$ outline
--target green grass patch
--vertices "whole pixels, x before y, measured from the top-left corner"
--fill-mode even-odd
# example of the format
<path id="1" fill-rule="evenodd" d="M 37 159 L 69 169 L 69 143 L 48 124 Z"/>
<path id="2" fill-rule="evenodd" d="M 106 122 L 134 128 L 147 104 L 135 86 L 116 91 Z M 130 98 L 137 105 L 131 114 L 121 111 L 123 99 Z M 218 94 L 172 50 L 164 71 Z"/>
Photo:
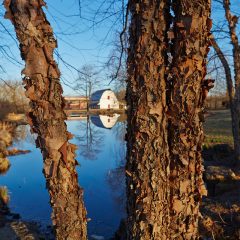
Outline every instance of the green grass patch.
<path id="1" fill-rule="evenodd" d="M 204 142 L 205 145 L 222 144 L 226 144 L 233 145 L 233 141 L 231 123 L 231 117 L 230 110 L 217 110 L 215 111 L 209 111 L 204 124 L 205 139 Z"/>

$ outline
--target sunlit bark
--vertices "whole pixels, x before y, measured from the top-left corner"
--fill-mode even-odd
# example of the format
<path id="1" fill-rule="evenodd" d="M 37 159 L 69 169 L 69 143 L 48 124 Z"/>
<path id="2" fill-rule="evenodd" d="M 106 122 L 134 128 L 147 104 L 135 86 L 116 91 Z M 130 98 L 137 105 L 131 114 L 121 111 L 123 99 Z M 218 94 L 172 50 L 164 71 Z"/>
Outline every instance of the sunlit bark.
<path id="1" fill-rule="evenodd" d="M 62 88 L 60 84 L 60 73 L 57 65 L 53 58 L 53 52 L 57 44 L 54 38 L 52 29 L 42 9 L 46 4 L 41 0 L 5 0 L 4 4 L 7 11 L 5 17 L 10 19 L 15 28 L 16 33 L 20 44 L 21 55 L 26 64 L 23 71 L 26 94 L 30 101 L 30 105 L 31 109 L 28 115 L 29 124 L 31 125 L 31 130 L 38 135 L 36 142 L 42 152 L 44 161 L 44 174 L 46 178 L 47 186 L 50 196 L 50 201 L 53 208 L 52 218 L 56 233 L 56 239 L 79 239 L 86 240 L 86 211 L 83 202 L 83 192 L 78 183 L 78 179 L 75 167 L 76 163 L 75 156 L 75 146 L 67 141 L 71 138 L 71 134 L 67 132 L 66 123 L 65 124 L 66 117 L 63 110 L 64 102 L 62 95 Z"/>
<path id="2" fill-rule="evenodd" d="M 170 239 L 168 229 L 170 222 L 169 207 L 169 183 L 168 179 L 169 171 L 168 148 L 166 107 L 166 83 L 165 79 L 167 58 L 166 54 L 167 46 L 167 29 L 170 22 L 168 4 L 167 0 L 160 1 L 129 1 L 132 20 L 130 28 L 130 45 L 128 61 L 127 101 L 128 105 L 127 154 L 126 177 L 127 175 L 127 211 L 128 215 L 127 226 L 127 231 L 128 239 L 134 240 L 163 239 Z"/>
<path id="3" fill-rule="evenodd" d="M 178 0 L 173 0 L 173 7 L 174 14 L 173 25 L 174 36 L 172 46 L 172 61 L 170 69 L 170 82 L 169 111 L 168 139 L 171 165 L 170 163 L 171 201 L 170 211 L 171 217 L 171 239 L 185 240 L 188 239 L 198 239 L 198 229 L 199 207 L 202 196 L 207 193 L 202 179 L 203 168 L 201 155 L 203 139 L 203 119 L 204 101 L 210 88 L 213 87 L 213 80 L 205 80 L 206 74 L 206 59 L 209 51 L 210 39 L 210 31 L 212 24 L 210 17 L 211 4 L 211 0 L 196 0 L 192 1 Z"/>
<path id="4" fill-rule="evenodd" d="M 126 170 L 127 182 L 127 193 L 128 197 L 127 204 L 128 215 L 127 226 L 127 238 L 137 240 L 160 239 L 165 240 L 198 239 L 198 229 L 199 207 L 202 195 L 207 193 L 202 178 L 203 168 L 201 154 L 201 149 L 203 138 L 202 126 L 204 101 L 209 90 L 212 86 L 212 80 L 205 80 L 206 72 L 206 59 L 209 48 L 209 40 L 211 24 L 210 15 L 210 1 L 204 1 L 196 0 L 192 1 L 178 0 L 172 1 L 172 9 L 174 13 L 173 22 L 173 32 L 170 28 L 170 1 L 161 0 L 157 1 L 129 1 L 132 21 L 130 27 L 130 44 L 128 62 L 128 84 L 127 88 L 128 116 L 128 130 L 127 135 L 128 145 Z"/>

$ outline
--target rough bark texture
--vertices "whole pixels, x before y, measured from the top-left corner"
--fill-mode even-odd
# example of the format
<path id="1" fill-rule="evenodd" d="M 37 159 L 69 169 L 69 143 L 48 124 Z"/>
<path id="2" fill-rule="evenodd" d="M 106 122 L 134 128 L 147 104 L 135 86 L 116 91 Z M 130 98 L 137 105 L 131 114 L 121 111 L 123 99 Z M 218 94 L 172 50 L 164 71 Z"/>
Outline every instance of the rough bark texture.
<path id="1" fill-rule="evenodd" d="M 225 73 L 228 92 L 229 98 L 230 107 L 232 120 L 232 131 L 234 142 L 234 147 L 235 157 L 236 159 L 240 159 L 240 144 L 239 125 L 239 118 L 237 108 L 237 98 L 235 98 L 235 91 L 233 85 L 231 70 L 228 62 L 219 46 L 213 36 L 212 35 L 211 42 L 213 47 L 218 56 L 224 68 Z"/>
<path id="2" fill-rule="evenodd" d="M 127 205 L 128 218 L 127 223 L 127 235 L 129 240 L 170 239 L 168 235 L 169 217 L 169 193 L 168 178 L 169 170 L 167 134 L 166 103 L 166 91 L 165 74 L 167 59 L 166 53 L 167 47 L 167 39 L 166 35 L 170 20 L 169 17 L 168 0 L 156 1 L 142 1 L 130 1 L 129 6 L 132 16 L 132 20 L 130 28 L 130 45 L 128 61 L 128 73 L 129 75 L 127 87 L 128 118 L 127 141 L 127 163 L 126 167 L 127 187 L 127 194 L 128 198 Z"/>
<path id="3" fill-rule="evenodd" d="M 44 160 L 44 174 L 46 178 L 51 204 L 53 208 L 52 218 L 56 231 L 56 239 L 86 239 L 86 212 L 83 202 L 83 192 L 78 183 L 78 179 L 75 167 L 76 163 L 75 156 L 75 152 L 76 146 L 68 142 L 72 135 L 67 132 L 65 121 L 66 117 L 63 110 L 64 104 L 60 82 L 60 73 L 57 65 L 53 58 L 53 52 L 57 44 L 54 38 L 52 29 L 42 9 L 46 4 L 41 0 L 5 0 L 4 4 L 7 11 L 5 17 L 10 19 L 15 28 L 16 33 L 20 44 L 21 55 L 26 64 L 23 71 L 26 94 L 30 101 L 31 110 L 28 115 L 29 123 L 33 132 L 39 134 L 36 143 L 42 152 Z"/>
<path id="4" fill-rule="evenodd" d="M 171 175 L 171 235 L 172 239 L 185 240 L 198 239 L 198 229 L 199 207 L 202 195 L 206 194 L 206 190 L 202 178 L 203 168 L 201 155 L 203 138 L 203 127 L 202 129 L 204 101 L 209 90 L 213 84 L 212 80 L 205 80 L 206 72 L 206 60 L 210 44 L 209 37 L 212 24 L 210 18 L 211 0 L 196 0 L 192 1 L 180 0 L 173 0 L 173 8 L 175 16 L 173 21 L 174 27 L 174 37 L 172 49 L 172 56 L 173 58 L 170 71 L 170 86 L 171 92 L 169 102 L 169 144 L 171 164 L 170 163 Z"/>
<path id="5" fill-rule="evenodd" d="M 236 159 L 240 164 L 240 50 L 238 37 L 236 31 L 236 29 L 238 21 L 238 17 L 234 15 L 231 14 L 230 7 L 230 0 L 224 0 L 223 2 L 223 6 L 225 10 L 225 16 L 227 20 L 229 29 L 229 32 L 233 49 L 234 71 L 235 77 L 234 75 L 235 83 L 235 89 L 234 106 L 234 110 L 233 108 L 235 118 L 233 118 L 234 125 L 235 129 L 234 139 L 235 155 Z"/>
<path id="6" fill-rule="evenodd" d="M 156 1 L 130 1 L 130 8 L 132 16 L 132 22 L 130 28 L 130 47 L 128 61 L 128 72 L 127 101 L 129 106 L 128 115 L 128 130 L 127 134 L 128 146 L 126 172 L 127 177 L 128 211 L 128 239 L 160 239 L 164 240 L 175 239 L 198 239 L 198 229 L 199 207 L 202 195 L 207 193 L 202 179 L 203 165 L 202 167 L 201 149 L 203 138 L 203 132 L 202 128 L 204 101 L 209 90 L 212 86 L 212 80 L 205 80 L 206 72 L 206 59 L 209 48 L 209 40 L 211 24 L 210 15 L 210 1 L 200 0 L 189 1 L 181 0 L 172 1 L 174 14 L 173 29 L 170 29 L 170 17 L 169 2 L 164 0 Z M 171 44 L 171 52 L 167 51 Z M 170 53 L 172 57 L 168 58 Z"/>

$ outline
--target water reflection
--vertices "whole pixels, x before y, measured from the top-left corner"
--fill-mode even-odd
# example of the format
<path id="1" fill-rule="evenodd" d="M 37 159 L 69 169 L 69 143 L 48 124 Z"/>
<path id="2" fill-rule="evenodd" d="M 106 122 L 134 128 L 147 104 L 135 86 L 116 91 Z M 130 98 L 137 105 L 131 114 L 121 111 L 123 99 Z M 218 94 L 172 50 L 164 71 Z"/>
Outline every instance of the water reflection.
<path id="1" fill-rule="evenodd" d="M 125 211 L 125 201 L 126 197 L 125 184 L 125 159 L 126 145 L 124 140 L 126 132 L 126 122 L 119 122 L 113 130 L 112 129 L 114 136 L 115 134 L 116 143 L 113 150 L 114 152 L 116 167 L 110 170 L 109 171 L 107 175 L 107 181 L 111 189 L 114 200 L 119 207 L 120 210 Z"/>
<path id="2" fill-rule="evenodd" d="M 36 136 L 35 134 L 31 134 L 31 132 L 29 130 L 28 126 L 24 125 L 21 125 L 17 127 L 14 132 L 15 132 L 14 137 L 14 145 L 18 144 L 16 145 L 20 146 L 24 142 L 29 142 L 27 143 L 35 144 Z"/>
<path id="3" fill-rule="evenodd" d="M 95 160 L 100 153 L 103 146 L 102 145 L 104 136 L 102 132 L 94 125 L 90 119 L 92 118 L 88 116 L 85 120 L 84 118 L 83 121 L 79 121 L 78 126 L 79 124 L 79 130 L 81 130 L 74 133 L 75 137 L 78 141 L 77 145 L 79 146 L 79 153 L 82 157 L 87 159 L 90 160 Z"/>
<path id="4" fill-rule="evenodd" d="M 76 120 L 71 120 L 67 122 L 68 128 L 75 136 L 72 142 L 78 146 L 77 159 L 81 165 L 77 170 L 81 184 L 84 189 L 84 194 L 85 202 L 88 213 L 88 218 L 93 219 L 88 223 L 89 236 L 93 235 L 104 236 L 104 240 L 110 238 L 118 228 L 120 221 L 125 215 L 125 185 L 124 174 L 125 154 L 125 144 L 124 140 L 125 130 L 125 124 L 122 115 L 106 121 L 109 117 L 105 118 L 98 116 L 98 123 L 101 121 L 101 128 L 96 122 L 96 117 L 86 117 Z M 43 168 L 42 157 L 39 150 L 35 148 L 34 142 L 29 133 L 29 127 L 24 126 L 25 133 L 20 136 L 26 136 L 25 140 L 15 141 L 13 146 L 31 150 L 31 153 L 10 158 L 12 167 L 6 176 L 1 177 L 1 182 L 9 188 L 11 195 L 10 208 L 21 215 L 24 220 L 32 220 L 41 222 L 44 225 L 50 224 L 50 217 L 51 209 L 49 203 L 49 196 L 45 186 L 45 179 L 40 170 Z"/>
<path id="5" fill-rule="evenodd" d="M 113 128 L 115 126 L 120 115 L 118 114 L 113 114 L 112 116 L 104 115 L 95 115 L 91 116 L 91 122 L 96 126 L 100 128 L 104 128 L 109 129 Z"/>

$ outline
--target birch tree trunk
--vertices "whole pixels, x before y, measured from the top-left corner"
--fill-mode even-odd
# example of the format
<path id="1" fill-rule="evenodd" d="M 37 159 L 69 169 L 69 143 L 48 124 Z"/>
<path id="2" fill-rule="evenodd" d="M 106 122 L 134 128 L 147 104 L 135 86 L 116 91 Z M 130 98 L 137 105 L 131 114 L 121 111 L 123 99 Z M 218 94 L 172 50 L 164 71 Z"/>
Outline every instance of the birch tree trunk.
<path id="1" fill-rule="evenodd" d="M 198 229 L 199 207 L 201 201 L 202 195 L 206 195 L 206 191 L 202 177 L 203 169 L 202 159 L 201 155 L 203 139 L 203 119 L 204 101 L 210 88 L 213 87 L 213 80 L 205 80 L 206 74 L 206 59 L 209 51 L 210 39 L 210 31 L 212 24 L 210 17 L 211 4 L 211 0 L 196 0 L 192 1 L 180 0 L 173 0 L 173 9 L 175 16 L 173 20 L 174 36 L 171 53 L 173 58 L 170 70 L 171 92 L 169 106 L 169 132 L 168 137 L 171 165 L 170 163 L 171 174 L 170 178 L 171 186 L 171 205 L 170 209 L 171 217 L 171 239 L 186 240 L 198 239 Z"/>
<path id="2" fill-rule="evenodd" d="M 5 17 L 10 19 L 15 28 L 16 33 L 20 44 L 21 55 L 26 64 L 23 71 L 26 94 L 30 101 L 31 110 L 28 115 L 28 119 L 32 131 L 38 135 L 36 142 L 42 153 L 44 161 L 44 172 L 50 197 L 50 201 L 53 209 L 52 218 L 56 233 L 56 238 L 60 240 L 72 239 L 83 240 L 87 238 L 86 221 L 86 211 L 83 202 L 83 192 L 78 183 L 78 177 L 75 168 L 76 163 L 75 156 L 75 152 L 76 146 L 67 141 L 73 136 L 67 130 L 65 121 L 66 117 L 63 110 L 64 106 L 64 101 L 62 95 L 62 88 L 60 84 L 60 73 L 57 65 L 53 58 L 53 52 L 57 45 L 52 29 L 42 9 L 46 5 L 43 0 L 4 0 L 6 11 Z"/>
<path id="3" fill-rule="evenodd" d="M 127 227 L 127 239 L 158 240 L 188 240 L 198 239 L 198 229 L 199 207 L 202 196 L 206 191 L 202 178 L 203 167 L 201 155 L 203 136 L 202 124 L 204 103 L 207 93 L 212 86 L 212 80 L 204 80 L 206 75 L 206 59 L 209 48 L 209 40 L 211 24 L 210 16 L 211 2 L 198 0 L 191 1 L 179 0 L 172 1 L 172 5 L 175 16 L 173 20 L 173 33 L 170 28 L 170 1 L 164 0 L 157 1 L 130 1 L 129 5 L 131 13 L 130 38 L 130 44 L 128 62 L 128 84 L 127 88 L 128 118 L 128 125 L 127 138 L 128 144 L 126 172 L 127 180 L 127 194 L 128 198 L 127 207 L 128 214 Z M 171 51 L 167 50 L 171 47 Z"/>
<path id="4" fill-rule="evenodd" d="M 168 0 L 154 1 L 138 1 L 132 0 L 128 2 L 132 20 L 130 28 L 130 46 L 128 60 L 128 74 L 127 93 L 128 115 L 127 142 L 127 162 L 126 166 L 127 188 L 127 211 L 128 215 L 127 224 L 127 240 L 170 239 L 169 234 L 168 227 L 170 223 L 169 207 L 169 182 L 168 178 L 169 170 L 168 147 L 167 119 L 166 116 L 166 84 L 165 79 L 167 60 L 167 29 L 170 23 Z"/>

